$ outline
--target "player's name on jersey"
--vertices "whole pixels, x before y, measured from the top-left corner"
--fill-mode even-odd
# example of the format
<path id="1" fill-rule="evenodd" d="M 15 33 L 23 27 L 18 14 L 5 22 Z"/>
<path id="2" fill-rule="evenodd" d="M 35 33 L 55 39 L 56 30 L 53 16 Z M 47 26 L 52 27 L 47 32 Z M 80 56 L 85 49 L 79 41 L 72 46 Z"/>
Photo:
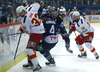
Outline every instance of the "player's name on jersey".
<path id="1" fill-rule="evenodd" d="M 54 21 L 46 21 L 47 24 L 52 24 L 50 23 L 55 24 L 57 23 Z"/>

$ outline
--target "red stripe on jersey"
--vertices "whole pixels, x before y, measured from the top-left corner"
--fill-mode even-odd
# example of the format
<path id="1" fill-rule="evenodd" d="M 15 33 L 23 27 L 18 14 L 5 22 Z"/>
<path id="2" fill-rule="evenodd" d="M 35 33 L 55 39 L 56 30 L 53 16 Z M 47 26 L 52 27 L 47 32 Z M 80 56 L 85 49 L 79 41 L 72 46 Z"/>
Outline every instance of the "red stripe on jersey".
<path id="1" fill-rule="evenodd" d="M 90 28 L 90 25 L 87 21 L 87 23 L 89 26 Z"/>

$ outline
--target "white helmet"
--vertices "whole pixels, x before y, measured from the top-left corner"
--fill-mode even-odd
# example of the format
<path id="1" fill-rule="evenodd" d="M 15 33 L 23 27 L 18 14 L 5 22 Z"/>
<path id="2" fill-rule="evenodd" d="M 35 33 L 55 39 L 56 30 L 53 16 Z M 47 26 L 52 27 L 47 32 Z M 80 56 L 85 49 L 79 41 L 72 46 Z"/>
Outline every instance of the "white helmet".
<path id="1" fill-rule="evenodd" d="M 78 11 L 74 11 L 72 17 L 75 18 L 73 17 L 80 18 L 80 13 Z"/>
<path id="2" fill-rule="evenodd" d="M 58 11 L 66 11 L 65 7 L 61 6 L 60 10 Z"/>
<path id="3" fill-rule="evenodd" d="M 16 14 L 17 12 L 18 14 L 22 12 L 23 10 L 26 11 L 26 10 L 24 6 L 18 6 L 16 10 Z"/>

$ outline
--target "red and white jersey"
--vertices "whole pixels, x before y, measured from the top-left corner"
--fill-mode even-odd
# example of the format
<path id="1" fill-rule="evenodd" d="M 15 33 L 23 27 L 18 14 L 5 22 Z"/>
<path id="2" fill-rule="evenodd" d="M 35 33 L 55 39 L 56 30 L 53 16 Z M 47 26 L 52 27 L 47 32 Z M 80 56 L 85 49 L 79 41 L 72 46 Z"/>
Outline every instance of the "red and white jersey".
<path id="1" fill-rule="evenodd" d="M 94 32 L 94 28 L 86 21 L 85 20 L 81 15 L 80 18 L 77 24 L 75 21 L 75 26 L 77 31 L 84 36 L 88 36 L 89 34 L 89 32 Z"/>
<path id="2" fill-rule="evenodd" d="M 39 8 L 40 8 L 40 4 L 36 2 L 32 4 L 26 9 L 27 11 L 28 12 L 38 12 Z"/>
<path id="3" fill-rule="evenodd" d="M 25 9 L 28 9 L 26 8 L 30 7 L 30 5 L 29 3 L 26 7 L 25 5 Z"/>
<path id="4" fill-rule="evenodd" d="M 38 17 L 38 16 L 37 12 L 28 12 L 21 20 L 21 27 L 24 31 L 26 33 L 35 33 L 40 34 L 45 32 L 44 27 L 42 22 Z"/>

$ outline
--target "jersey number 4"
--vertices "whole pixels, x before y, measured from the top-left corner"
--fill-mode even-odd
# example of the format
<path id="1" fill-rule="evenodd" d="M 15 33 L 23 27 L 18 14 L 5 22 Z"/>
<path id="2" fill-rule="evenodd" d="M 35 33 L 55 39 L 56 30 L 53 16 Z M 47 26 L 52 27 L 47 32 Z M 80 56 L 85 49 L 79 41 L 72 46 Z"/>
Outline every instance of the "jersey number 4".
<path id="1" fill-rule="evenodd" d="M 55 28 L 54 25 L 52 25 L 49 32 L 52 34 L 56 33 L 55 32 Z"/>

